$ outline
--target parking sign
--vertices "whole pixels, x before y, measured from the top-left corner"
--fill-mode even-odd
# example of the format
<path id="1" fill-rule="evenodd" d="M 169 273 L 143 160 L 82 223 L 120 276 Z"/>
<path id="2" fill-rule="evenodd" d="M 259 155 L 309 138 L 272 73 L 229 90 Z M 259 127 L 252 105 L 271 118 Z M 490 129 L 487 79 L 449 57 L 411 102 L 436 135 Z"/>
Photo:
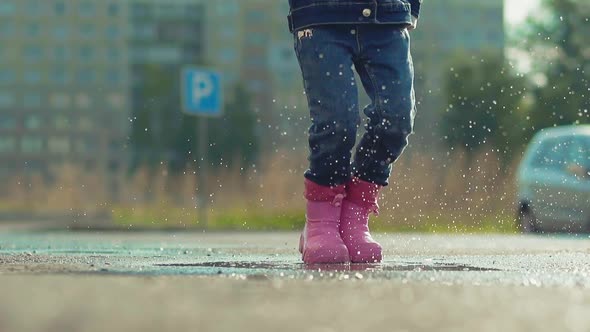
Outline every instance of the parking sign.
<path id="1" fill-rule="evenodd" d="M 223 105 L 221 81 L 220 74 L 214 71 L 191 67 L 192 68 L 185 68 L 182 72 L 182 98 L 183 112 L 191 115 L 202 116 L 221 116 Z"/>

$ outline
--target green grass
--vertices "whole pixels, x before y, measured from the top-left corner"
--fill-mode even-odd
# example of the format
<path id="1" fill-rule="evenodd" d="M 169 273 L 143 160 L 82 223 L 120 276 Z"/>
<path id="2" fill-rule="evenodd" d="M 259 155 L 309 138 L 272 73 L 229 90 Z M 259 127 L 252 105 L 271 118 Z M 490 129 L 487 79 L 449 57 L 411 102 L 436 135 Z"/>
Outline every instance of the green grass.
<path id="1" fill-rule="evenodd" d="M 246 209 L 236 209 L 232 210 L 216 211 L 208 215 L 208 222 L 207 229 L 214 230 L 235 230 L 252 231 L 275 230 L 297 230 L 303 227 L 305 216 L 303 211 L 276 212 L 272 213 L 262 211 L 250 211 Z M 145 208 L 125 208 L 121 207 L 113 210 L 113 222 L 115 226 L 127 228 L 157 229 L 196 228 L 203 228 L 203 225 L 198 223 L 198 214 L 194 209 L 178 208 L 173 208 L 166 206 L 154 206 Z"/>
<path id="2" fill-rule="evenodd" d="M 497 215 L 474 219 L 467 217 L 459 217 L 443 216 L 423 216 L 402 220 L 397 220 L 385 216 L 373 218 L 370 225 L 371 229 L 377 232 L 409 232 L 432 233 L 462 233 L 501 233 L 508 234 L 517 232 L 513 216 L 505 215 Z M 272 211 L 240 209 L 215 211 L 209 215 L 208 230 L 269 231 L 284 231 L 301 230 L 304 224 L 305 216 L 304 211 Z M 113 211 L 113 221 L 116 227 L 135 229 L 197 229 L 203 226 L 197 223 L 197 214 L 194 209 L 178 208 L 173 208 L 166 206 L 154 206 L 140 209 L 120 207 Z"/>
<path id="3" fill-rule="evenodd" d="M 412 222 L 404 221 L 386 221 L 378 217 L 371 223 L 371 228 L 378 232 L 410 232 L 450 234 L 454 233 L 461 234 L 480 234 L 491 233 L 514 234 L 519 233 L 513 216 L 505 215 L 500 215 L 480 217 L 475 219 L 468 217 L 459 217 L 455 218 L 445 215 L 436 217 L 426 216 L 416 217 Z"/>

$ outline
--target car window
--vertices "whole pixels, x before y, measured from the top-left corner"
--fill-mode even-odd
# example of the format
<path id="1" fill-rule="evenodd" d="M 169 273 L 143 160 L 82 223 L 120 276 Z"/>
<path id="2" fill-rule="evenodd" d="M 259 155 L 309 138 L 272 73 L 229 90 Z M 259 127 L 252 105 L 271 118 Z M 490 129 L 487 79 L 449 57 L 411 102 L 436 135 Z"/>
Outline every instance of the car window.
<path id="1" fill-rule="evenodd" d="M 590 137 L 577 137 L 573 143 L 569 153 L 569 161 L 574 164 L 590 169 Z"/>
<path id="2" fill-rule="evenodd" d="M 573 139 L 569 138 L 552 138 L 541 143 L 534 153 L 534 156 L 532 160 L 531 166 L 535 168 L 557 170 L 561 170 L 566 167 L 567 163 L 569 148 L 573 143 Z"/>

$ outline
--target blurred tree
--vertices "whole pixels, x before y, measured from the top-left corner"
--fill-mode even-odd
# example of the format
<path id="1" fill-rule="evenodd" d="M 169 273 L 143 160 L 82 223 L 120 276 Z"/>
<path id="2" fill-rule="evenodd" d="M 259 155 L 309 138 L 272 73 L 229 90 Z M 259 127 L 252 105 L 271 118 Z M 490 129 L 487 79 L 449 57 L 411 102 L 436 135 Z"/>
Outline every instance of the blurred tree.
<path id="1" fill-rule="evenodd" d="M 469 56 L 465 54 L 458 54 L 452 59 L 449 71 L 446 77 L 445 92 L 448 106 L 442 118 L 441 130 L 447 144 L 452 147 L 462 147 L 470 155 L 474 155 L 482 145 L 491 146 L 497 150 L 504 161 L 509 161 L 515 151 L 522 145 L 523 127 L 526 117 L 526 82 L 524 78 L 514 73 L 511 67 L 504 59 L 503 55 L 495 53 L 484 53 L 477 56 Z"/>
<path id="2" fill-rule="evenodd" d="M 210 152 L 212 160 L 217 161 L 220 166 L 235 166 L 247 168 L 257 161 L 259 150 L 259 142 L 255 132 L 256 122 L 256 115 L 252 107 L 251 97 L 242 85 L 237 85 L 234 90 L 233 99 L 225 105 L 223 118 L 211 120 L 213 130 L 215 133 L 215 143 Z"/>
<path id="3" fill-rule="evenodd" d="M 180 135 L 180 128 L 184 122 L 180 110 L 180 93 L 177 81 L 178 70 L 158 65 L 146 65 L 135 71 L 141 74 L 139 85 L 134 87 L 133 93 L 134 103 L 131 137 L 131 142 L 133 149 L 132 170 L 146 166 L 151 170 L 155 170 L 163 162 L 174 161 L 174 145 Z"/>
<path id="4" fill-rule="evenodd" d="M 198 118 L 181 113 L 179 80 L 180 70 L 163 66 L 146 66 L 143 71 L 145 84 L 140 92 L 146 97 L 134 111 L 131 139 L 134 153 L 131 171 L 147 166 L 154 173 L 161 164 L 165 164 L 172 175 L 179 174 L 198 159 L 195 155 L 198 144 Z M 224 115 L 219 118 L 207 118 L 209 141 L 209 163 L 218 167 L 226 167 L 235 164 L 245 167 L 249 166 L 256 160 L 258 152 L 258 141 L 254 133 L 256 119 L 251 106 L 250 97 L 239 84 L 235 89 L 232 100 L 224 106 Z"/>
<path id="5" fill-rule="evenodd" d="M 525 51 L 530 54 L 533 65 L 532 80 L 538 86 L 533 90 L 536 102 L 535 107 L 531 114 L 530 125 L 536 130 L 551 126 L 578 123 L 590 123 L 590 117 L 589 111 L 590 105 L 590 2 L 586 0 L 543 0 L 543 14 L 535 18 L 530 18 L 526 27 L 525 38 L 526 43 L 521 44 Z"/>

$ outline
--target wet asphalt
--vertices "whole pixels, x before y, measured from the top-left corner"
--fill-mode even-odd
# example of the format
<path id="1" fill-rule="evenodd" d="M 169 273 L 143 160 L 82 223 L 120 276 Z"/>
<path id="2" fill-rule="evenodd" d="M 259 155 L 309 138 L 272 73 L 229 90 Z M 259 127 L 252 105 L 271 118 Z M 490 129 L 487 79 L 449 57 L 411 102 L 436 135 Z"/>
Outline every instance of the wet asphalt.
<path id="1" fill-rule="evenodd" d="M 0 273 L 20 272 L 45 273 L 74 273 L 151 276 L 166 275 L 191 275 L 254 278 L 329 279 L 364 278 L 466 284 L 507 284 L 590 288 L 590 237 L 586 235 L 547 235 L 539 236 L 501 235 L 453 235 L 379 234 L 375 237 L 384 245 L 384 260 L 381 264 L 303 265 L 296 249 L 298 234 L 294 233 L 124 233 L 102 232 L 13 232 L 0 234 Z"/>
<path id="2" fill-rule="evenodd" d="M 384 260 L 381 264 L 303 265 L 296 250 L 298 233 L 141 233 L 41 231 L 0 232 L 0 295 L 0 331 L 105 331 L 102 315 L 109 315 L 110 330 L 145 331 L 185 330 L 256 331 L 278 329 L 304 331 L 368 330 L 371 325 L 379 330 L 406 331 L 496 331 L 500 328 L 509 331 L 531 330 L 590 331 L 590 239 L 588 235 L 469 235 L 379 234 L 375 237 L 384 245 Z M 140 318 L 142 310 L 153 311 L 150 325 Z M 146 298 L 145 290 L 154 295 L 163 306 Z M 137 319 L 118 321 L 118 315 L 135 315 Z M 354 323 L 341 321 L 351 315 L 361 315 Z M 188 310 L 186 306 L 203 309 L 198 313 Z M 42 304 L 59 301 L 63 307 Z M 232 311 L 228 317 L 222 315 L 229 307 Z M 389 319 L 396 318 L 396 324 L 390 326 Z M 80 309 L 87 319 L 80 320 Z M 103 296 L 104 303 L 93 301 Z M 287 315 L 280 307 L 291 309 Z M 327 316 L 342 317 L 332 321 Z M 69 314 L 73 307 L 78 314 Z"/>

